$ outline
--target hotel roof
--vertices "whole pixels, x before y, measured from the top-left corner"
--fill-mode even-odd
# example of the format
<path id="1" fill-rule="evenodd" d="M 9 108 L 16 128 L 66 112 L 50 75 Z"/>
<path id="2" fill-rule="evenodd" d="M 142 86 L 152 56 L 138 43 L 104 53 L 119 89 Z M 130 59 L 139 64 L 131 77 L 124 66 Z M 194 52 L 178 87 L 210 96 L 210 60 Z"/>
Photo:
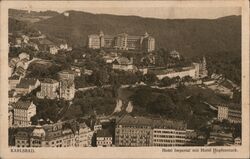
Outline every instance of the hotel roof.
<path id="1" fill-rule="evenodd" d="M 168 129 L 175 129 L 182 130 L 187 128 L 187 124 L 185 122 L 181 121 L 165 119 L 155 118 L 154 120 L 153 118 L 138 116 L 140 117 L 133 117 L 129 115 L 125 115 L 119 120 L 117 122 L 118 125 L 124 125 L 131 126 L 135 125 L 142 126 L 150 126 L 151 128 Z"/>

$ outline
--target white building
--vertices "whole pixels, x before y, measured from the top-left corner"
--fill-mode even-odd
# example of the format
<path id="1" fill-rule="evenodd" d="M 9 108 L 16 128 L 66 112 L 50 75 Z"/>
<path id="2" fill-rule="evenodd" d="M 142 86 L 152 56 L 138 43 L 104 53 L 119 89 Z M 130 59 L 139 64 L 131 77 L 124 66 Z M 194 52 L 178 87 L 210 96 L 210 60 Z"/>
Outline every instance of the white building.
<path id="1" fill-rule="evenodd" d="M 236 106 L 224 105 L 218 105 L 218 114 L 217 119 L 221 121 L 225 119 L 226 120 L 227 120 L 232 123 L 241 123 L 242 118 L 241 117 L 241 110 L 240 106 Z"/>
<path id="2" fill-rule="evenodd" d="M 35 115 L 36 115 L 36 106 L 32 103 L 34 102 L 26 101 L 21 101 L 19 100 L 18 102 L 13 104 L 14 114 L 14 126 L 24 127 L 32 125 L 31 124 L 31 117 Z"/>
<path id="3" fill-rule="evenodd" d="M 45 97 L 50 99 L 54 99 L 58 97 L 58 95 L 57 91 L 59 88 L 59 82 L 55 80 L 51 79 L 43 79 L 45 80 L 41 81 L 41 91 L 39 92 L 37 92 L 37 97 L 41 99 L 44 99 Z"/>

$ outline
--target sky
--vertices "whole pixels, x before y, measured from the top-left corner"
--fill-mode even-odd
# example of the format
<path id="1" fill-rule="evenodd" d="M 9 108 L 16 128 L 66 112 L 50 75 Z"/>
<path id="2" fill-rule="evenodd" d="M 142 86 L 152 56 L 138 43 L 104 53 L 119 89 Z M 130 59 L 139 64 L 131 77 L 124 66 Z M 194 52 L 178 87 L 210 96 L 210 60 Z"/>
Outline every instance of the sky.
<path id="1" fill-rule="evenodd" d="M 104 14 L 127 15 L 134 15 L 143 17 L 147 17 L 165 19 L 183 19 L 187 18 L 196 19 L 213 19 L 233 15 L 240 15 L 241 11 L 240 7 L 236 7 L 228 6 L 227 7 L 218 5 L 218 6 L 214 5 L 210 7 L 210 5 L 204 5 L 201 7 L 195 7 L 195 5 L 189 5 L 181 4 L 177 7 L 173 7 L 177 5 L 170 5 L 168 2 L 167 4 L 163 2 L 155 3 L 149 2 L 151 3 L 145 2 L 128 2 L 109 2 L 105 3 L 95 2 L 85 2 L 83 3 L 71 3 L 70 5 L 58 3 L 54 6 L 53 4 L 49 5 L 46 3 L 42 3 L 38 5 L 34 5 L 31 2 L 29 5 L 17 7 L 20 9 L 28 9 L 36 11 L 55 10 L 53 11 L 63 12 L 67 10 L 75 10 L 93 13 L 98 14 Z"/>

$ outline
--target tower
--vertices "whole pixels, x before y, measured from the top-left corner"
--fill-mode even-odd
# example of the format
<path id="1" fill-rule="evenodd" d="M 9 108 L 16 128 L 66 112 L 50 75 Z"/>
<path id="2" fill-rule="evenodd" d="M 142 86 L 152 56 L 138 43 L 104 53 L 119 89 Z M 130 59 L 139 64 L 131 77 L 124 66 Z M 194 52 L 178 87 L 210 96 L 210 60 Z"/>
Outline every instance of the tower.
<path id="1" fill-rule="evenodd" d="M 104 45 L 105 42 L 104 39 L 104 35 L 103 31 L 100 31 L 99 35 L 100 37 L 100 48 L 104 47 L 105 43 Z"/>
<path id="2" fill-rule="evenodd" d="M 204 55 L 203 58 L 203 59 L 200 66 L 201 66 L 200 71 L 200 77 L 203 78 L 207 76 L 208 74 L 206 63 L 206 59 Z"/>

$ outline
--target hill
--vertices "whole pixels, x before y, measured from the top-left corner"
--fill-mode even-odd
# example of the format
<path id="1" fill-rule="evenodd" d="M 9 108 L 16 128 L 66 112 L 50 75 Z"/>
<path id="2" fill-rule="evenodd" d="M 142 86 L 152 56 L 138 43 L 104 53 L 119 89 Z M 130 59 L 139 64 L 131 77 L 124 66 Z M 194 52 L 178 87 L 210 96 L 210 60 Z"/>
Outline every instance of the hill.
<path id="1" fill-rule="evenodd" d="M 203 54 L 209 54 L 219 52 L 228 52 L 240 55 L 241 49 L 241 16 L 230 16 L 212 20 L 206 19 L 179 19 L 175 20 L 167 19 L 144 18 L 136 16 L 124 16 L 101 14 L 94 14 L 77 11 L 67 11 L 70 13 L 68 17 L 61 14 L 56 15 L 50 18 L 34 23 L 34 26 L 45 33 L 56 37 L 65 39 L 72 45 L 85 46 L 87 43 L 87 37 L 89 34 L 98 33 L 101 29 L 106 34 L 117 34 L 123 32 L 133 35 L 141 35 L 147 32 L 156 38 L 156 48 L 164 48 L 168 50 L 176 49 L 187 56 L 195 56 Z"/>
<path id="2" fill-rule="evenodd" d="M 30 12 L 27 10 L 20 10 L 14 9 L 10 9 L 8 10 L 9 16 L 9 17 L 14 19 L 30 23 L 38 22 L 39 21 L 50 18 L 59 14 L 58 12 L 54 11 L 49 11 L 51 10 L 45 11 L 30 11 Z"/>

